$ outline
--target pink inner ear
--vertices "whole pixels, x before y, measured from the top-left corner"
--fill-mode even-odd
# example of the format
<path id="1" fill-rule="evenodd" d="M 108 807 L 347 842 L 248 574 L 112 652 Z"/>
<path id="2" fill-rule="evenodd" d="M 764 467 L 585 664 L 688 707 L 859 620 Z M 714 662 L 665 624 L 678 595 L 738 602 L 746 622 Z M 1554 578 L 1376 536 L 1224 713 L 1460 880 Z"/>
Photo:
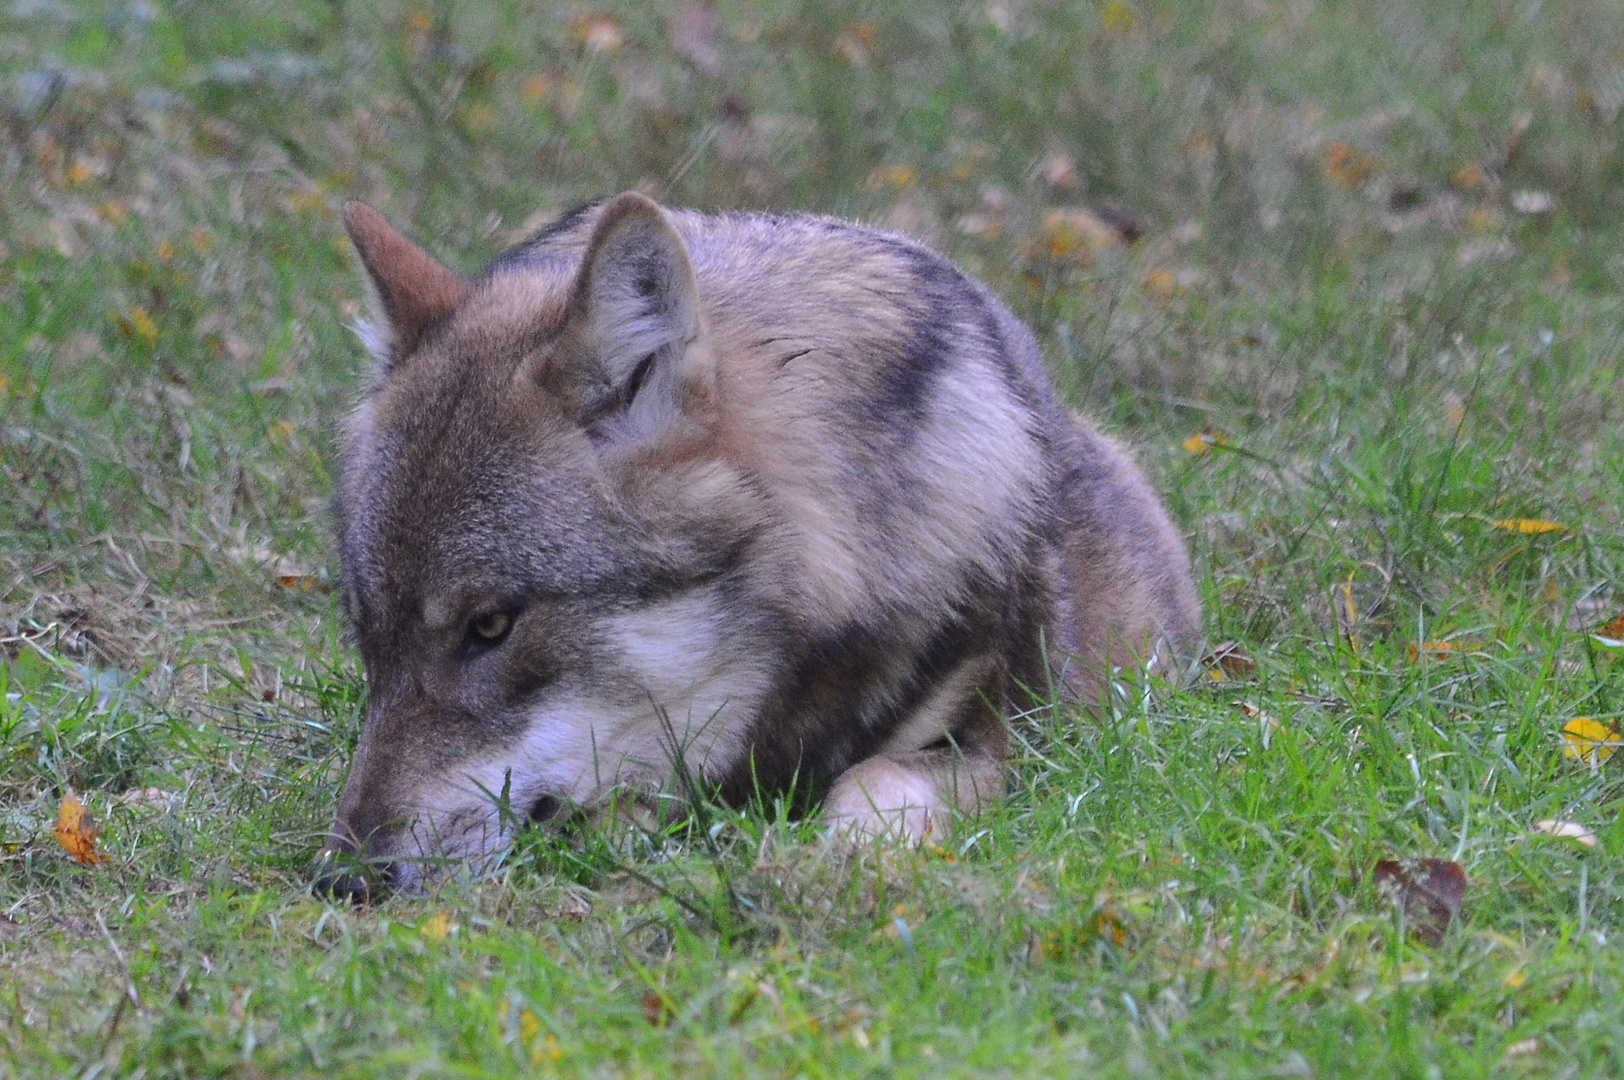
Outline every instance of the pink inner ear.
<path id="1" fill-rule="evenodd" d="M 431 256 L 392 228 L 378 212 L 361 202 L 349 202 L 344 209 L 344 221 L 348 233 L 378 293 L 388 320 L 396 357 L 410 351 L 427 325 L 451 312 L 468 293 L 468 285 Z"/>

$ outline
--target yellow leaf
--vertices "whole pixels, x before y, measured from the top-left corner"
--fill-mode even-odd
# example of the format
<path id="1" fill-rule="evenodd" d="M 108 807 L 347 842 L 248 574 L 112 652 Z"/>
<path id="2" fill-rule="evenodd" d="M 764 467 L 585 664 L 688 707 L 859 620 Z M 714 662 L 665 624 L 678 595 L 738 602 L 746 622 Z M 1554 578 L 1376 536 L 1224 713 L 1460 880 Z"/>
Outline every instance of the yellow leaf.
<path id="1" fill-rule="evenodd" d="M 540 1032 L 543 1025 L 540 1019 L 529 1008 L 520 1011 L 519 1020 L 519 1032 L 522 1043 L 529 1044 Z"/>
<path id="2" fill-rule="evenodd" d="M 1225 446 L 1229 444 L 1228 438 L 1220 432 L 1214 431 L 1202 431 L 1187 438 L 1182 444 L 1184 451 L 1195 456 L 1207 453 L 1215 446 Z"/>
<path id="3" fill-rule="evenodd" d="M 1143 280 L 1144 289 L 1156 299 L 1164 302 L 1171 299 L 1179 290 L 1177 279 L 1172 272 L 1164 268 L 1153 268 L 1146 273 Z"/>
<path id="4" fill-rule="evenodd" d="M 1563 532 L 1568 531 L 1568 527 L 1559 523 L 1542 519 L 1510 518 L 1496 520 L 1491 523 L 1497 528 L 1522 534 L 1540 534 L 1552 532 Z"/>
<path id="5" fill-rule="evenodd" d="M 1516 988 L 1522 986 L 1526 981 L 1526 974 L 1520 969 L 1515 969 L 1507 974 L 1503 980 L 1503 985 L 1509 988 Z"/>
<path id="6" fill-rule="evenodd" d="M 418 928 L 421 935 L 429 940 L 436 941 L 443 940 L 451 931 L 453 927 L 449 911 L 441 910 L 430 915 L 421 921 Z"/>
<path id="7" fill-rule="evenodd" d="M 52 831 L 57 842 L 81 865 L 95 865 L 106 860 L 107 856 L 96 850 L 99 831 L 90 820 L 85 805 L 71 793 L 64 796 L 60 803 L 57 821 Z"/>
<path id="8" fill-rule="evenodd" d="M 869 173 L 868 186 L 873 189 L 888 187 L 899 189 L 906 189 L 914 186 L 917 182 L 917 175 L 911 167 L 905 164 L 897 164 L 875 168 Z"/>
<path id="9" fill-rule="evenodd" d="M 1122 0 L 1111 0 L 1104 7 L 1101 14 L 1101 24 L 1105 29 L 1119 33 L 1129 33 L 1135 28 L 1136 19 L 1132 8 Z"/>
<path id="10" fill-rule="evenodd" d="M 128 313 L 121 313 L 115 310 L 111 313 L 114 320 L 119 327 L 128 337 L 140 339 L 150 347 L 156 344 L 158 333 L 158 328 L 148 312 L 142 307 L 138 305 L 131 308 Z"/>
<path id="11" fill-rule="evenodd" d="M 552 1033 L 547 1033 L 543 1041 L 532 1047 L 530 1057 L 532 1064 L 540 1064 L 543 1060 L 560 1061 L 563 1055 L 561 1047 L 556 1037 Z"/>
<path id="12" fill-rule="evenodd" d="M 1568 722 L 1562 729 L 1564 755 L 1569 759 L 1586 761 L 1594 768 L 1611 756 L 1621 743 L 1619 733 L 1610 726 L 1586 717 L 1579 717 Z"/>
<path id="13" fill-rule="evenodd" d="M 156 253 L 160 262 L 169 262 L 174 258 L 175 252 L 173 246 L 167 242 L 161 242 L 158 247 Z"/>

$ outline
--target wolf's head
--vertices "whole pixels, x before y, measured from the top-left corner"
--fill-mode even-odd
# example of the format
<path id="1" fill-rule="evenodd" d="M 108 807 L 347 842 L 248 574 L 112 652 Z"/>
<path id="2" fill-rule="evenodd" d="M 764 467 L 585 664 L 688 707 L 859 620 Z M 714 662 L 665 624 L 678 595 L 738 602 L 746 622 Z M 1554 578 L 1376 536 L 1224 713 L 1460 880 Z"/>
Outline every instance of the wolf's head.
<path id="1" fill-rule="evenodd" d="M 461 280 L 359 203 L 346 208 L 345 222 L 373 289 L 373 317 L 362 329 L 379 370 L 350 422 L 337 499 L 343 603 L 356 631 L 369 689 L 365 722 L 329 844 L 329 854 L 359 856 L 397 887 L 412 887 L 437 859 L 479 864 L 504 850 L 516 823 L 599 798 L 615 785 L 658 786 L 678 752 L 701 775 L 738 760 L 743 737 L 737 721 L 763 691 L 768 635 L 727 602 L 745 549 L 759 532 L 759 512 L 748 485 L 720 454 L 715 361 L 689 254 L 666 212 L 645 197 L 627 193 L 604 204 L 551 242 L 518 249 L 474 281 Z M 330 871 L 325 888 L 352 894 L 365 888 L 363 878 Z"/>

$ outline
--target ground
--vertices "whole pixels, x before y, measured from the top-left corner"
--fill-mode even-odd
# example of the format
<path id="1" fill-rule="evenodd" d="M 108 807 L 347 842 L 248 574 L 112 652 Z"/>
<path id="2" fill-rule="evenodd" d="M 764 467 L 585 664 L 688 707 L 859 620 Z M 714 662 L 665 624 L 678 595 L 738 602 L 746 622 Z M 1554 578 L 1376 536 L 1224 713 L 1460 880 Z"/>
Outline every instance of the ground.
<path id="1" fill-rule="evenodd" d="M 1617 3 L 1133 2 L 591 4 L 364 0 L 17 0 L 0 16 L 0 1057 L 1 1076 L 1007 1075 L 1174 1076 L 1594 1076 L 1624 1073 L 1621 762 L 1609 760 L 1624 703 L 1624 495 L 1624 230 L 1624 24 Z M 306 880 L 356 736 L 364 686 L 335 603 L 328 503 L 337 424 L 363 377 L 360 277 L 334 213 L 359 196 L 465 272 L 572 202 L 630 187 L 677 205 L 814 209 L 882 223 L 924 237 L 990 283 L 1037 330 L 1060 386 L 1135 449 L 1194 550 L 1212 655 L 1175 686 L 1129 688 L 1101 717 L 1048 707 L 1012 720 L 1021 750 L 1008 805 L 919 850 L 832 845 L 776 807 L 705 808 L 660 836 L 631 829 L 528 835 L 498 874 L 361 909 L 311 897 Z"/>

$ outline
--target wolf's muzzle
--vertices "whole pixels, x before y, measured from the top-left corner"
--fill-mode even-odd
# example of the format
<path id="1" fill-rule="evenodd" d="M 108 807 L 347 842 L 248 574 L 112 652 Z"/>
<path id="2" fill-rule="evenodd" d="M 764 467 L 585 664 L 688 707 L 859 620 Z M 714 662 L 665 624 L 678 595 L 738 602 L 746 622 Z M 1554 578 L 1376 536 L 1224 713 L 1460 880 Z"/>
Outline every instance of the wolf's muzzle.
<path id="1" fill-rule="evenodd" d="M 382 899 L 397 887 L 399 875 L 394 861 L 367 860 L 346 845 L 332 844 L 320 853 L 313 868 L 312 893 L 319 897 L 361 905 Z"/>

